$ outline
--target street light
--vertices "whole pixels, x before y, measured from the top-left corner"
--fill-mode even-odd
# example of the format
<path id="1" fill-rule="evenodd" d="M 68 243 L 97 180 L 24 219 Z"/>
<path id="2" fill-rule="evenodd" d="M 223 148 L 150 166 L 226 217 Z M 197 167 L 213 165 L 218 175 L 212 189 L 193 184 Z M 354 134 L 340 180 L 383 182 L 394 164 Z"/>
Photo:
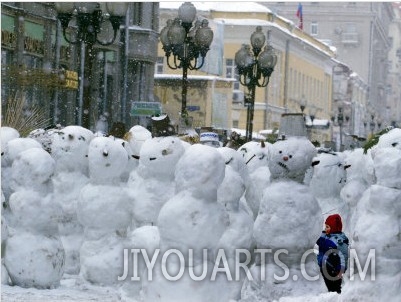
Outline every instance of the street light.
<path id="1" fill-rule="evenodd" d="M 375 123 L 374 118 L 375 118 L 374 114 L 371 114 L 371 120 L 369 124 L 370 125 L 371 135 L 373 138 L 373 132 L 374 132 L 376 124 L 375 126 Z"/>
<path id="2" fill-rule="evenodd" d="M 268 42 L 262 51 L 266 38 L 262 31 L 262 26 L 257 26 L 256 31 L 252 33 L 250 40 L 252 47 L 252 53 L 249 45 L 243 44 L 240 50 L 235 55 L 235 62 L 240 78 L 240 83 L 245 86 L 246 86 L 249 92 L 245 99 L 245 104 L 247 108 L 246 139 L 248 141 L 252 140 L 254 110 L 255 94 L 255 90 L 256 86 L 261 87 L 267 87 L 271 75 L 277 62 L 277 57 L 272 46 Z"/>
<path id="3" fill-rule="evenodd" d="M 93 51 L 93 45 L 97 43 L 103 46 L 111 45 L 115 40 L 122 21 L 126 14 L 128 7 L 128 2 L 108 2 L 104 3 L 92 2 L 55 2 L 55 6 L 57 13 L 57 17 L 60 21 L 64 38 L 67 42 L 74 45 L 81 44 L 81 66 L 79 102 L 78 124 L 86 128 L 90 128 L 90 86 L 89 82 L 91 75 L 91 69 L 94 56 Z M 110 24 L 113 30 L 113 37 L 107 41 L 99 39 L 100 34 L 106 32 Z M 73 35 L 67 33 L 68 28 Z"/>
<path id="4" fill-rule="evenodd" d="M 204 19 L 201 21 L 197 20 L 194 24 L 196 17 L 196 8 L 191 2 L 184 2 L 179 8 L 178 13 L 178 17 L 173 20 L 168 20 L 166 26 L 160 31 L 160 39 L 167 58 L 167 65 L 173 70 L 183 68 L 182 89 L 182 96 L 181 119 L 187 126 L 189 125 L 187 108 L 187 92 L 188 82 L 187 75 L 188 69 L 193 70 L 197 70 L 201 68 L 205 61 L 205 57 L 213 40 L 213 32 L 208 25 L 208 21 Z M 172 54 L 173 62 L 169 62 Z"/>

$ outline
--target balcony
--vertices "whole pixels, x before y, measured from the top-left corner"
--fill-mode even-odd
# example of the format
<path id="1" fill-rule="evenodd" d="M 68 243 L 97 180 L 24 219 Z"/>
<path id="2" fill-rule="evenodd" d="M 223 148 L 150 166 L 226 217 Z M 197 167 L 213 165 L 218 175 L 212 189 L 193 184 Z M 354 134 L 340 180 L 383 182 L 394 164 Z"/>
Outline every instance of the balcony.
<path id="1" fill-rule="evenodd" d="M 355 32 L 343 32 L 341 35 L 341 41 L 343 44 L 354 45 L 358 45 L 359 43 L 359 33 Z"/>

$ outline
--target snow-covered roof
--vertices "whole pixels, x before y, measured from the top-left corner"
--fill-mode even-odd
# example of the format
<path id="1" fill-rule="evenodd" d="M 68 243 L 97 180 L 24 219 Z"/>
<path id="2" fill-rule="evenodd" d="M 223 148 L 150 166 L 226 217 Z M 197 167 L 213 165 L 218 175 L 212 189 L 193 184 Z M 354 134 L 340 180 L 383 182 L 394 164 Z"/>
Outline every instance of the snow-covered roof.
<path id="1" fill-rule="evenodd" d="M 195 6 L 198 11 L 213 11 L 236 12 L 253 12 L 264 13 L 262 12 L 268 13 L 272 11 L 266 7 L 256 2 L 243 2 L 229 1 L 231 2 L 219 1 L 215 2 L 209 1 L 211 2 L 190 2 Z M 185 2 L 180 2 L 160 1 L 160 9 L 177 9 Z"/>
<path id="2" fill-rule="evenodd" d="M 235 82 L 236 80 L 237 79 L 221 77 L 210 75 L 188 75 L 187 78 L 191 80 L 216 80 L 230 82 Z M 156 79 L 182 79 L 182 75 L 180 74 L 155 74 L 154 77 Z"/>
<path id="3" fill-rule="evenodd" d="M 239 26 L 243 25 L 256 26 L 268 26 L 273 24 L 269 21 L 257 19 L 236 19 L 220 18 L 216 18 L 212 20 L 216 22 L 220 22 L 226 25 L 230 25 Z"/>

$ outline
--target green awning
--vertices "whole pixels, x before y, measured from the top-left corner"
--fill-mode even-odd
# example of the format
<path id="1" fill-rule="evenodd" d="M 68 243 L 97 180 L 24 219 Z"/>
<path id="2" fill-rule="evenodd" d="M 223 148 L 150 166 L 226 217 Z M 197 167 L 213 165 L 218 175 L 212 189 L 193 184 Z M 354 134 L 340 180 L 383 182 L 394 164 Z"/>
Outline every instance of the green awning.
<path id="1" fill-rule="evenodd" d="M 11 32 L 14 32 L 15 26 L 14 19 L 15 18 L 10 16 L 2 14 L 1 17 L 1 29 L 4 30 Z"/>
<path id="2" fill-rule="evenodd" d="M 34 23 L 29 21 L 25 21 L 24 24 L 25 36 L 29 37 L 36 40 L 43 41 L 44 31 L 44 26 L 40 24 Z"/>

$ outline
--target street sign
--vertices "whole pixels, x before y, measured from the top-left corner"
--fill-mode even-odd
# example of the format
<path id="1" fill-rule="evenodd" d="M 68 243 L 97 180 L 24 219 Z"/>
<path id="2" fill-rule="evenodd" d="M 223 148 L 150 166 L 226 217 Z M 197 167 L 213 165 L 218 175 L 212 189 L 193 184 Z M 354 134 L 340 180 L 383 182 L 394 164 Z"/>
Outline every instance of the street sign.
<path id="1" fill-rule="evenodd" d="M 132 104 L 130 115 L 133 117 L 140 117 L 153 116 L 160 115 L 162 112 L 162 107 L 160 102 L 141 102 L 134 101 Z"/>

